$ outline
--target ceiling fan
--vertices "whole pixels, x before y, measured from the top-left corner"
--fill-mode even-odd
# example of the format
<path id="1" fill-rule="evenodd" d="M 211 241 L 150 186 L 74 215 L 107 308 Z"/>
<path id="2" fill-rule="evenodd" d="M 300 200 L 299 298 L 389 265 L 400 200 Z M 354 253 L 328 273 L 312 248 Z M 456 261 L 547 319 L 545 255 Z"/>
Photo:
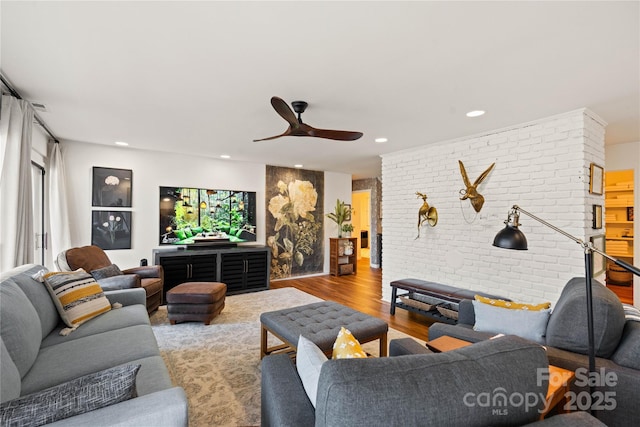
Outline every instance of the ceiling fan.
<path id="1" fill-rule="evenodd" d="M 271 104 L 278 114 L 289 123 L 288 129 L 282 134 L 266 138 L 254 140 L 254 142 L 270 140 L 285 136 L 306 136 L 336 140 L 347 141 L 353 141 L 358 139 L 364 135 L 360 132 L 344 131 L 339 130 L 317 129 L 312 127 L 302 122 L 301 115 L 307 108 L 308 103 L 304 101 L 292 101 L 293 112 L 289 107 L 285 101 L 278 97 L 271 97 Z M 298 114 L 297 119 L 294 112 Z"/>

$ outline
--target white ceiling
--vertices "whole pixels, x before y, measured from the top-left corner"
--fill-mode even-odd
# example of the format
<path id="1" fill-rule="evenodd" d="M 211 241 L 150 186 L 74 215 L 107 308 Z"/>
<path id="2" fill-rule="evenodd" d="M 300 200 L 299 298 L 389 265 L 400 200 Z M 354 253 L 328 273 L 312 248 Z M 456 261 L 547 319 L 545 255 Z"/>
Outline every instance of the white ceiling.
<path id="1" fill-rule="evenodd" d="M 268 2 L 178 2 L 19 2 L 1 1 L 1 71 L 25 99 L 45 103 L 49 112 L 39 114 L 59 139 L 109 145 L 124 140 L 133 148 L 192 153 L 216 158 L 227 153 L 234 160 L 289 166 L 302 162 L 305 168 L 350 173 L 356 178 L 380 176 L 380 154 L 492 130 L 586 107 L 608 122 L 606 143 L 640 141 L 640 2 Z M 352 143 L 293 136 L 254 144 L 251 140 L 283 133 L 288 124 L 272 109 L 269 100 L 274 94 L 288 101 L 305 100 L 310 104 L 302 120 L 315 127 L 365 132 L 363 138 Z M 467 110 L 484 109 L 488 114 L 473 120 L 464 116 Z M 388 137 L 388 143 L 376 144 L 375 137 Z"/>

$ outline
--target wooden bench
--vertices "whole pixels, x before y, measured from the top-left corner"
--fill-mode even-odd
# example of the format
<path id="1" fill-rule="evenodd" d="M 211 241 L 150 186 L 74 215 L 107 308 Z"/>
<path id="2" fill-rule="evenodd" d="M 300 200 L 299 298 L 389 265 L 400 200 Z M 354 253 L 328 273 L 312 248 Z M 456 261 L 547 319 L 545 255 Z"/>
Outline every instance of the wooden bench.
<path id="1" fill-rule="evenodd" d="M 424 315 L 438 321 L 450 324 L 457 324 L 457 312 L 460 301 L 464 299 L 473 300 L 475 295 L 479 295 L 491 298 L 509 299 L 467 289 L 458 288 L 453 286 L 412 278 L 398 280 L 391 282 L 392 292 L 390 314 L 394 316 L 396 307 Z M 398 294 L 398 289 L 407 291 L 406 293 Z"/>

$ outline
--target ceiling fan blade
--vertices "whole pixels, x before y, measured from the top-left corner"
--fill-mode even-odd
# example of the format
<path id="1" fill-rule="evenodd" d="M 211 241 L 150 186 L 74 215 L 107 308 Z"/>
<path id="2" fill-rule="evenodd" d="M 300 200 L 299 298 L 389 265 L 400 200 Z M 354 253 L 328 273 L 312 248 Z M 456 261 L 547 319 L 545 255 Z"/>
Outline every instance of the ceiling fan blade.
<path id="1" fill-rule="evenodd" d="M 288 105 L 285 101 L 278 97 L 275 96 L 271 98 L 271 103 L 273 107 L 280 116 L 284 119 L 293 127 L 298 126 L 298 120 L 295 115 L 295 114 Z"/>
<path id="2" fill-rule="evenodd" d="M 358 139 L 364 136 L 362 132 L 347 131 L 337 130 L 317 129 L 309 127 L 310 128 L 307 132 L 308 135 L 313 137 L 345 141 L 353 141 Z"/>
<path id="3" fill-rule="evenodd" d="M 260 139 L 254 139 L 253 142 L 265 141 L 270 140 L 276 139 L 281 137 L 291 135 L 291 127 L 289 127 L 285 132 L 279 135 L 274 136 Z"/>

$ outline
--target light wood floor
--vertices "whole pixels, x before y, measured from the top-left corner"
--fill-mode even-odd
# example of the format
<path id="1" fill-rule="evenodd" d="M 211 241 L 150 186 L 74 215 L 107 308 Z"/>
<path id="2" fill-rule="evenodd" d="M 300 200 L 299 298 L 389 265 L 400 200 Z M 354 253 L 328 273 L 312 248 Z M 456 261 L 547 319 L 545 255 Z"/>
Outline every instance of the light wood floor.
<path id="1" fill-rule="evenodd" d="M 381 284 L 381 269 L 374 269 L 370 267 L 368 258 L 362 258 L 358 263 L 356 275 L 334 276 L 326 275 L 304 278 L 296 278 L 271 282 L 270 288 L 274 289 L 286 287 L 293 287 L 326 300 L 337 302 L 362 312 L 379 318 L 387 322 L 390 327 L 425 341 L 428 339 L 428 328 L 431 323 L 426 317 L 398 308 L 394 316 L 389 315 L 390 303 L 381 300 L 382 295 Z"/>

